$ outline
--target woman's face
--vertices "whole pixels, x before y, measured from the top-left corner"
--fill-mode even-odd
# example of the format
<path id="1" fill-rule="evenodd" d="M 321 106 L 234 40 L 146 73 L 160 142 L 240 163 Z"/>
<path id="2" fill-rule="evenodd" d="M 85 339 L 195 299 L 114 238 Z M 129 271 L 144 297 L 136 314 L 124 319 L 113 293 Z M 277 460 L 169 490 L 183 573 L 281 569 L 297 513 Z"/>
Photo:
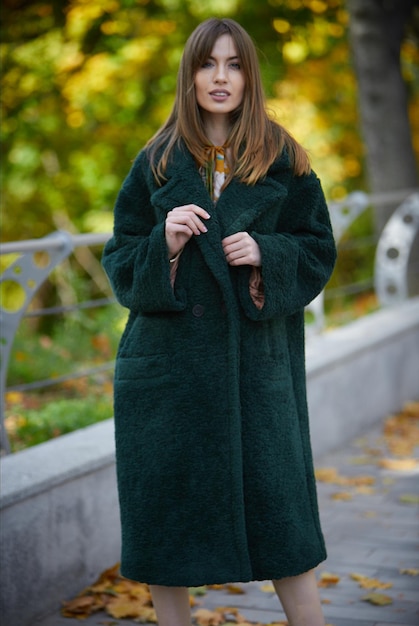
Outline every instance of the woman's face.
<path id="1" fill-rule="evenodd" d="M 245 84 L 244 77 L 233 39 L 230 35 L 226 34 L 219 37 L 216 41 L 210 56 L 202 66 L 197 70 L 194 81 L 196 97 L 198 104 L 205 113 L 212 115 L 227 115 L 239 107 L 242 102 Z"/>

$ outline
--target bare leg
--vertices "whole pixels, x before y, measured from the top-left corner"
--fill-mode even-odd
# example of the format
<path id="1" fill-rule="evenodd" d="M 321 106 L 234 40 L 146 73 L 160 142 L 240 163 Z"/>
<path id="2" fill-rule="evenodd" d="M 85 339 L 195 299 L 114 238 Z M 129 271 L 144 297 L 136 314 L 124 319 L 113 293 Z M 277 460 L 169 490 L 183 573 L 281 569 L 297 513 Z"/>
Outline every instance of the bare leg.
<path id="1" fill-rule="evenodd" d="M 189 591 L 187 587 L 172 587 L 156 585 L 149 586 L 152 597 L 154 608 L 156 612 L 159 626 L 191 626 L 191 617 L 189 595 Z"/>
<path id="2" fill-rule="evenodd" d="M 277 594 L 280 600 L 287 617 L 290 626 L 323 626 L 325 625 L 314 569 L 301 575 L 272 581 Z"/>

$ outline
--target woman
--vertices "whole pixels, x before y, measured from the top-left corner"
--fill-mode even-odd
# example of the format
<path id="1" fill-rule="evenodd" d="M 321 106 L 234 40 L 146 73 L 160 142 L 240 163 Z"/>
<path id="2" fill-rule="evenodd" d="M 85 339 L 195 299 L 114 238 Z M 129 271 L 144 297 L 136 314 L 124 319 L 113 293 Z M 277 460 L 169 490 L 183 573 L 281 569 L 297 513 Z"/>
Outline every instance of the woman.
<path id="1" fill-rule="evenodd" d="M 122 527 L 122 575 L 149 584 L 160 626 L 187 626 L 190 622 L 188 587 L 205 584 L 272 579 L 291 625 L 324 625 L 313 569 L 326 555 L 319 519 L 309 437 L 304 368 L 304 307 L 322 290 L 334 266 L 335 248 L 323 192 L 304 151 L 282 127 L 267 118 L 255 46 L 246 32 L 234 20 L 213 18 L 201 24 L 187 41 L 179 72 L 176 99 L 171 117 L 136 158 L 116 201 L 114 235 L 105 248 L 103 262 L 117 298 L 131 313 L 118 350 L 115 378 L 115 419 L 118 481 Z"/>

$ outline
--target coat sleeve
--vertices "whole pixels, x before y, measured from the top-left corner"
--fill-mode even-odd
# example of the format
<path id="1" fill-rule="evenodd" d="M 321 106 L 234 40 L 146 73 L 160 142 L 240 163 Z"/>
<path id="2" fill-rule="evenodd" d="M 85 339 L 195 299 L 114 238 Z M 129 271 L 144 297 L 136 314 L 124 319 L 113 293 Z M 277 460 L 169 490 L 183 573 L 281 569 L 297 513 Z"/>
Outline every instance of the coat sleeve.
<path id="1" fill-rule="evenodd" d="M 330 277 L 336 260 L 336 249 L 326 203 L 320 182 L 313 171 L 310 175 L 294 178 L 279 218 L 277 232 L 270 234 L 250 232 L 251 236 L 256 240 L 260 248 L 262 260 L 261 270 L 264 289 L 264 305 L 260 310 L 256 307 L 249 294 L 249 268 L 240 268 L 239 287 L 240 301 L 246 315 L 253 320 L 264 320 L 279 316 L 291 315 L 309 304 L 323 289 Z"/>
<path id="2" fill-rule="evenodd" d="M 123 184 L 116 201 L 114 212 L 114 228 L 113 235 L 104 248 L 102 263 L 110 281 L 112 288 L 119 303 L 134 312 L 149 313 L 167 311 L 180 311 L 186 307 L 182 292 L 176 292 L 171 285 L 170 272 L 165 235 L 165 227 L 164 220 L 158 221 L 150 200 L 150 190 L 146 180 L 151 176 L 145 154 L 143 151 L 137 158 Z"/>

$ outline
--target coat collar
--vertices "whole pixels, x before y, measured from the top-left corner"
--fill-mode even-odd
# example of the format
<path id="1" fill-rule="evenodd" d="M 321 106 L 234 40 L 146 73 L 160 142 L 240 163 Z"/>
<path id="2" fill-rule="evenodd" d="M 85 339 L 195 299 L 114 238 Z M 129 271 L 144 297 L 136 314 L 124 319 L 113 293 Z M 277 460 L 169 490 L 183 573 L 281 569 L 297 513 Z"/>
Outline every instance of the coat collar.
<path id="1" fill-rule="evenodd" d="M 265 212 L 278 206 L 278 202 L 284 199 L 287 194 L 287 189 L 279 180 L 278 174 L 289 166 L 287 155 L 282 155 L 270 169 L 266 177 L 253 186 L 246 185 L 233 178 L 221 195 L 215 207 L 206 189 L 193 157 L 185 147 L 176 147 L 172 159 L 169 163 L 166 172 L 167 182 L 152 195 L 152 204 L 166 213 L 175 207 L 188 203 L 197 204 L 206 210 L 213 218 L 222 213 L 224 227 L 222 237 L 249 229 L 255 220 Z M 212 220 L 218 223 L 217 219 Z"/>
<path id="2" fill-rule="evenodd" d="M 215 207 L 207 191 L 193 157 L 184 147 L 179 147 L 174 150 L 173 159 L 169 162 L 166 172 L 167 181 L 152 194 L 151 199 L 153 206 L 165 216 L 173 208 L 189 203 L 199 205 L 212 216 L 206 223 L 208 232 L 195 238 L 210 269 L 221 283 L 230 282 L 228 265 L 226 261 L 221 242 L 224 237 L 241 231 L 252 230 L 252 226 L 256 219 L 271 210 L 278 210 L 278 205 L 287 195 L 287 189 L 280 181 L 280 173 L 289 168 L 288 157 L 283 155 L 275 162 L 264 179 L 252 187 L 233 179 L 222 193 Z M 222 214 L 222 227 L 219 219 Z"/>

